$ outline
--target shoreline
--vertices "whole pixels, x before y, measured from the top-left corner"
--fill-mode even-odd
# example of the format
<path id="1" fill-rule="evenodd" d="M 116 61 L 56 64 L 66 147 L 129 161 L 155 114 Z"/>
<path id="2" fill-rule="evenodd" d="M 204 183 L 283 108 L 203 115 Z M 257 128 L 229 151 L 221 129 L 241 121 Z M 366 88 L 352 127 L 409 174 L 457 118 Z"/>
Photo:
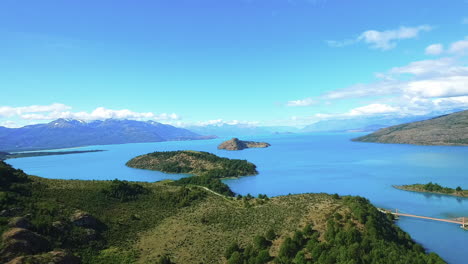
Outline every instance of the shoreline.
<path id="1" fill-rule="evenodd" d="M 7 153 L 1 156 L 0 155 L 0 160 L 4 160 L 20 158 L 33 157 L 47 156 L 60 155 L 76 154 L 87 153 L 98 152 L 107 151 L 105 150 L 84 150 L 80 151 L 45 151 L 29 152 L 25 152 Z"/>
<path id="2" fill-rule="evenodd" d="M 417 188 L 414 188 L 413 185 L 392 185 L 393 188 L 405 191 L 420 193 L 425 194 L 423 193 L 432 194 L 443 195 L 455 197 L 464 198 L 468 198 L 468 196 L 455 192 L 456 193 L 452 193 L 434 192 L 425 190 L 421 190 Z"/>

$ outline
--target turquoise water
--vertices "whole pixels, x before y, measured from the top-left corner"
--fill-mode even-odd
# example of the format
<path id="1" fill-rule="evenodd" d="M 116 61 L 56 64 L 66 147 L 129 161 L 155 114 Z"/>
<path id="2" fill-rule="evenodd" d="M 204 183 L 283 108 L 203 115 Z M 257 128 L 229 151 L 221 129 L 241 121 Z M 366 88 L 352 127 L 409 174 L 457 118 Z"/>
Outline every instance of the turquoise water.
<path id="1" fill-rule="evenodd" d="M 401 212 L 440 218 L 468 216 L 468 199 L 447 196 L 423 194 L 403 191 L 392 188 L 392 185 L 433 182 L 446 186 L 468 188 L 468 147 L 419 146 L 388 144 L 356 143 L 348 140 L 359 135 L 355 133 L 345 134 L 322 134 L 282 135 L 252 139 L 266 141 L 272 144 L 271 148 L 261 149 L 251 149 L 235 152 L 217 150 L 216 147 L 223 139 L 199 141 L 188 141 L 97 146 L 86 147 L 78 149 L 102 149 L 107 151 L 101 152 L 54 156 L 34 157 L 8 160 L 14 167 L 22 169 L 27 173 L 49 178 L 72 179 L 123 179 L 133 181 L 158 181 L 164 179 L 176 179 L 184 176 L 129 168 L 124 165 L 132 157 L 154 151 L 191 149 L 211 152 L 217 155 L 233 158 L 247 159 L 257 165 L 259 175 L 224 181 L 236 192 L 244 195 L 248 193 L 255 195 L 261 193 L 271 196 L 310 192 L 319 192 L 358 195 L 368 198 L 376 206 L 391 209 L 398 208 Z M 436 252 L 450 263 L 466 263 L 468 252 L 465 248 L 468 243 L 468 231 L 464 231 L 454 224 L 407 218 L 401 218 L 398 222 L 399 226 L 430 251 Z"/>

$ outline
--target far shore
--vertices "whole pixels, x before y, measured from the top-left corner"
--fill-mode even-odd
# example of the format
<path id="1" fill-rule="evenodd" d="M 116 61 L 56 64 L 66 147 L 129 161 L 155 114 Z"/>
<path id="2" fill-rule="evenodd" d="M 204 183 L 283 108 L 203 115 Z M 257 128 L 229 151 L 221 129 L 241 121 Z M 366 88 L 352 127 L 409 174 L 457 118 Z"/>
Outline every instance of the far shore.
<path id="1" fill-rule="evenodd" d="M 34 157 L 43 156 L 60 155 L 75 154 L 86 153 L 97 152 L 106 151 L 104 150 L 83 150 L 79 151 L 77 150 L 75 151 L 31 151 L 25 152 L 5 153 L 7 152 L 0 153 L 0 160 L 14 159 L 17 158 Z"/>
<path id="2" fill-rule="evenodd" d="M 429 191 L 416 187 L 414 186 L 416 185 L 392 185 L 394 188 L 406 191 L 416 192 L 419 193 L 423 193 L 434 194 L 452 196 L 466 198 L 468 198 L 468 195 L 466 195 L 465 196 L 464 191 L 460 192 L 455 191 L 455 190 L 451 193 L 437 192 L 433 191 Z"/>

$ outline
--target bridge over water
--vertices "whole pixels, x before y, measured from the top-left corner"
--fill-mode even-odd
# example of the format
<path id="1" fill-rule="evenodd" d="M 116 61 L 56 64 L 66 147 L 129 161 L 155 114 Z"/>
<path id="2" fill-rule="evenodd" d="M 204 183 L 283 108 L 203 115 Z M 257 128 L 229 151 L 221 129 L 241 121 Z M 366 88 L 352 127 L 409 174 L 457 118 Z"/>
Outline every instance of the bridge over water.
<path id="1" fill-rule="evenodd" d="M 389 213 L 398 217 L 402 216 L 429 220 L 458 224 L 460 225 L 460 227 L 464 229 L 468 229 L 468 217 L 462 217 L 451 219 L 446 219 L 429 217 L 416 215 L 399 212 L 396 208 L 395 211 L 388 210 L 379 208 L 379 210 L 383 213 Z"/>

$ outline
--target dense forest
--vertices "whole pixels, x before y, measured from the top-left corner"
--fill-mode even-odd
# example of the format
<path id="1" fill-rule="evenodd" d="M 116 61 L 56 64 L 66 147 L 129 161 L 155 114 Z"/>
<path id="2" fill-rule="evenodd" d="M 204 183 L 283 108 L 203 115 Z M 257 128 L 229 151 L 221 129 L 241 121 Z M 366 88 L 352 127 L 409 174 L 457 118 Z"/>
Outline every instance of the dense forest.
<path id="1" fill-rule="evenodd" d="M 444 263 L 435 253 L 428 254 L 404 232 L 393 224 L 391 217 L 381 213 L 364 198 L 321 194 L 292 195 L 270 198 L 265 195 L 237 197 L 220 196 L 197 186 L 192 182 L 184 186 L 182 182 L 134 183 L 118 180 L 106 181 L 54 180 L 30 176 L 0 161 L 0 231 L 3 235 L 0 247 L 0 263 L 103 263 L 231 263 L 344 263 Z M 203 179 L 199 176 L 190 178 Z"/>
<path id="2" fill-rule="evenodd" d="M 127 162 L 127 166 L 136 168 L 154 170 L 170 173 L 185 173 L 194 174 L 200 176 L 207 176 L 217 178 L 236 177 L 250 175 L 255 175 L 258 173 L 255 165 L 245 160 L 223 158 L 207 152 L 189 151 L 168 151 L 166 152 L 155 152 L 140 156 L 137 157 Z"/>

